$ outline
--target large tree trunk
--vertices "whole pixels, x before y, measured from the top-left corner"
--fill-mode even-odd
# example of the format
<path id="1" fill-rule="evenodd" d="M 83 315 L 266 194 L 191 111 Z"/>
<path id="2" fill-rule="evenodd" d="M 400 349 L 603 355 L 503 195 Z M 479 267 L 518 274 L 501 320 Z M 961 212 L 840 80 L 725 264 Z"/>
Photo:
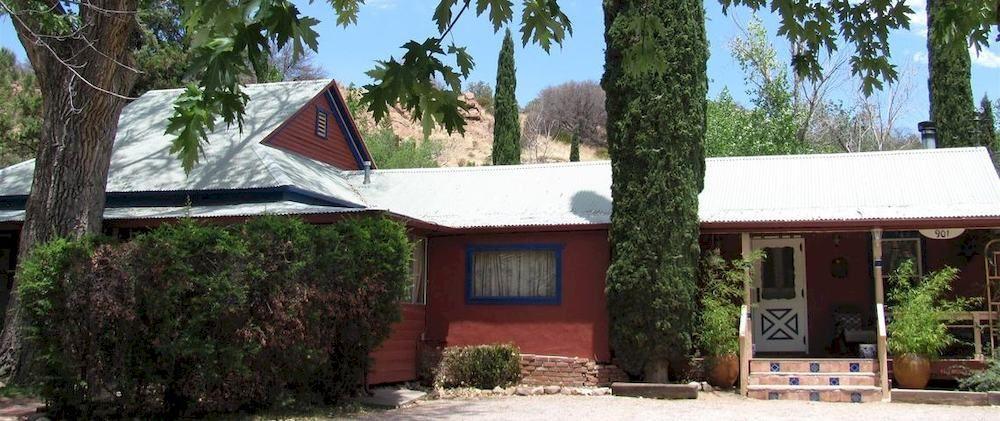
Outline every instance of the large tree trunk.
<path id="1" fill-rule="evenodd" d="M 130 91 L 136 75 L 130 67 L 133 62 L 132 43 L 136 23 L 134 14 L 121 13 L 136 10 L 136 0 L 92 2 L 101 8 L 81 6 L 80 19 L 84 28 L 77 37 L 60 40 L 44 37 L 40 42 L 34 34 L 43 32 L 30 18 L 14 19 L 14 25 L 38 79 L 43 99 L 43 126 L 36 159 L 32 187 L 27 203 L 25 221 L 21 231 L 20 262 L 37 245 L 59 237 L 77 237 L 100 232 L 105 199 L 105 189 L 112 148 L 121 111 L 127 101 L 123 95 Z M 30 380 L 32 355 L 23 335 L 24 319 L 16 288 L 11 293 L 0 343 L 0 376 L 9 384 L 25 384 Z"/>

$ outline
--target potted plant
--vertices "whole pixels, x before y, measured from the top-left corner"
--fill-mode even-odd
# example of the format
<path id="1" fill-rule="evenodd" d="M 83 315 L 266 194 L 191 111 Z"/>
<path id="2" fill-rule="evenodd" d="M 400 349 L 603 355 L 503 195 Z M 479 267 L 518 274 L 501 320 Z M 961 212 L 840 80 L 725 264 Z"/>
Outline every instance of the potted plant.
<path id="1" fill-rule="evenodd" d="M 921 389 L 926 386 L 930 378 L 930 362 L 937 358 L 943 350 L 956 341 L 947 329 L 948 313 L 964 310 L 969 304 L 969 299 L 945 300 L 945 294 L 951 290 L 951 283 L 956 278 L 958 270 L 949 266 L 921 277 L 916 274 L 912 261 L 905 261 L 890 277 L 889 301 L 890 305 L 890 320 L 887 326 L 888 334 L 888 347 L 893 356 L 893 369 L 894 377 L 900 388 Z"/>
<path id="2" fill-rule="evenodd" d="M 760 257 L 757 253 L 746 258 L 726 262 L 716 250 L 708 253 L 703 259 L 702 268 L 703 281 L 702 286 L 700 324 L 696 337 L 701 350 L 705 356 L 705 368 L 709 383 L 715 386 L 727 388 L 733 386 L 739 375 L 739 335 L 738 328 L 744 287 L 750 280 L 748 274 L 753 262 Z"/>

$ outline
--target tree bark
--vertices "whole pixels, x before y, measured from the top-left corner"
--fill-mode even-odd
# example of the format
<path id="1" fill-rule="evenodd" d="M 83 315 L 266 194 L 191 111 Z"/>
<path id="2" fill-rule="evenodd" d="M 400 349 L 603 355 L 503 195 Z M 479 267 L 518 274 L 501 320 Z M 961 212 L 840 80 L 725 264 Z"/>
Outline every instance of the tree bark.
<path id="1" fill-rule="evenodd" d="M 43 99 L 43 126 L 35 163 L 32 188 L 27 201 L 25 221 L 22 228 L 19 255 L 21 262 L 35 246 L 59 237 L 79 237 L 100 232 L 105 200 L 105 190 L 111 154 L 119 116 L 127 101 L 123 95 L 130 91 L 137 74 L 132 68 L 137 1 L 132 0 L 90 2 L 96 7 L 81 5 L 79 13 L 81 29 L 76 36 L 59 39 L 36 36 L 48 32 L 40 21 L 33 21 L 30 13 L 12 20 L 38 79 Z M 17 279 L 15 279 L 0 341 L 0 377 L 8 384 L 27 384 L 31 378 L 32 353 L 23 335 L 25 319 L 17 293 Z M 22 10 L 26 2 L 13 2 L 15 10 Z M 65 13 L 57 6 L 52 13 Z"/>

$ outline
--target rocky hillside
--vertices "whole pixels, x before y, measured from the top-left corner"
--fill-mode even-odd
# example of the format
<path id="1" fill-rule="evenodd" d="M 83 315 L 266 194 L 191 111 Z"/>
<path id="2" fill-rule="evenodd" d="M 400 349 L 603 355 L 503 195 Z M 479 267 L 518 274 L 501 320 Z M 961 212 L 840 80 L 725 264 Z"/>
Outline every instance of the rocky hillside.
<path id="1" fill-rule="evenodd" d="M 442 129 L 436 127 L 429 138 L 442 144 L 442 150 L 437 159 L 439 166 L 489 165 L 493 133 L 494 116 L 477 103 L 472 93 L 465 93 L 465 100 L 473 107 L 465 112 L 466 127 L 464 135 L 457 133 L 449 134 Z M 532 142 L 526 142 L 522 146 L 522 163 L 568 162 L 571 145 L 549 138 L 540 138 Z M 409 113 L 398 106 L 390 111 L 390 120 L 394 133 L 403 138 L 409 138 L 421 142 L 423 138 L 420 121 L 413 121 Z M 593 160 L 606 159 L 606 154 L 596 148 L 584 145 L 581 149 L 581 160 Z M 371 128 L 373 121 L 370 115 L 355 116 L 361 125 Z"/>

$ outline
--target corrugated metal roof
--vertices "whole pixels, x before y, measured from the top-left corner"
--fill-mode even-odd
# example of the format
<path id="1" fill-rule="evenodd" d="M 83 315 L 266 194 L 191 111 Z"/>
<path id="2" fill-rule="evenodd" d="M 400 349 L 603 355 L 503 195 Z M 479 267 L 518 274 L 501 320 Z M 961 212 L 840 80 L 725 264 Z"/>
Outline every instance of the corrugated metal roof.
<path id="1" fill-rule="evenodd" d="M 164 134 L 178 90 L 151 91 L 125 108 L 121 117 L 108 180 L 108 192 L 139 192 L 246 189 L 291 186 L 351 205 L 379 209 L 430 223 L 453 228 L 607 224 L 611 214 L 611 170 L 608 161 L 552 164 L 373 171 L 371 184 L 363 184 L 363 171 L 344 172 L 330 165 L 259 143 L 332 81 L 321 80 L 252 85 L 245 89 L 249 96 L 243 132 L 220 123 L 208 137 L 201 163 L 186 177 L 177 158 L 169 153 L 171 136 Z M 965 218 L 1000 218 L 1000 180 L 984 147 L 843 154 L 708 158 L 704 190 L 700 196 L 699 215 L 703 223 L 738 224 Z M 200 208 L 198 216 L 241 216 L 277 210 L 284 213 L 328 212 L 331 208 L 281 202 L 269 205 L 253 204 Z M 33 160 L 0 170 L 0 196 L 27 194 L 32 179 Z M 179 207 L 107 209 L 109 219 L 183 216 Z M 21 219 L 23 211 L 0 211 L 0 221 Z"/>
<path id="2" fill-rule="evenodd" d="M 1000 217 L 1000 180 L 984 147 L 931 150 L 729 158 L 711 158 L 707 160 L 705 188 L 700 197 L 699 215 L 702 223 L 740 223 L 887 220 L 943 218 Z M 610 222 L 611 204 L 611 173 L 609 162 L 600 162 L 511 166 L 373 171 L 371 184 L 363 184 L 363 172 L 347 172 L 348 179 L 368 203 L 404 215 L 445 226 L 463 227 L 602 224 Z"/>
<path id="3" fill-rule="evenodd" d="M 859 153 L 709 159 L 705 187 L 700 197 L 699 215 L 703 222 L 832 221 L 988 217 L 1000 216 L 1000 179 L 985 148 L 954 148 L 946 149 Z"/>
<path id="4" fill-rule="evenodd" d="M 253 216 L 269 214 L 278 215 L 292 215 L 333 214 L 351 212 L 359 212 L 369 210 L 364 208 L 351 208 L 311 205 L 288 201 L 281 202 L 237 204 L 233 205 L 176 207 L 147 207 L 109 208 L 105 210 L 104 218 L 110 220 L 151 219 L 168 219 L 188 217 L 197 218 L 236 217 Z M 21 222 L 24 218 L 24 210 L 0 210 L 0 222 Z"/>
<path id="5" fill-rule="evenodd" d="M 363 171 L 346 172 L 347 178 L 368 204 L 428 222 L 451 227 L 552 225 L 572 225 L 608 222 L 611 210 L 610 184 L 611 180 L 610 166 L 606 161 L 560 164 L 393 170 L 373 170 L 370 184 L 363 184 Z"/>
<path id="6" fill-rule="evenodd" d="M 173 102 L 180 93 L 179 89 L 149 91 L 124 109 L 120 118 L 109 172 L 107 192 L 137 192 L 264 188 L 290 185 L 360 205 L 361 199 L 337 174 L 339 170 L 328 165 L 260 144 L 262 140 L 295 112 L 330 84 L 331 80 L 319 80 L 248 85 L 244 90 L 251 99 L 247 102 L 242 133 L 237 125 L 228 127 L 221 121 L 203 143 L 204 153 L 190 175 L 185 174 L 177 157 L 168 152 L 173 136 L 164 133 L 173 111 Z M 0 170 L 0 195 L 23 195 L 29 192 L 35 161 L 28 161 Z"/>

